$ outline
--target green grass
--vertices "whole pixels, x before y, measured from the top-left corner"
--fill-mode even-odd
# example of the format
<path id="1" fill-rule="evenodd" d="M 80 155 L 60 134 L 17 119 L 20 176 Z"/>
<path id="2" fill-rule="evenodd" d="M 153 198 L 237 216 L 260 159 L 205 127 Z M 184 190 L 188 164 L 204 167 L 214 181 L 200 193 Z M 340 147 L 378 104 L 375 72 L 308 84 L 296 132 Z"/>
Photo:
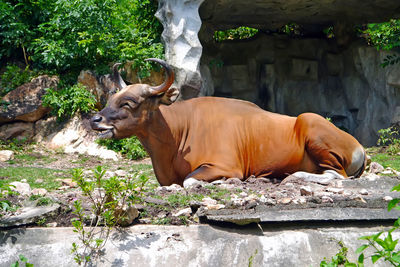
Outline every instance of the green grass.
<path id="1" fill-rule="evenodd" d="M 16 154 L 13 160 L 8 161 L 8 163 L 13 164 L 32 164 L 34 163 L 47 164 L 57 160 L 56 159 L 49 156 L 40 156 L 33 154 Z"/>
<path id="2" fill-rule="evenodd" d="M 173 194 L 168 196 L 167 199 L 168 203 L 173 207 L 176 208 L 181 207 L 185 207 L 190 206 L 190 201 L 194 200 L 195 201 L 200 201 L 205 197 L 202 195 L 198 194 L 194 194 L 186 195 L 179 193 L 175 194 Z"/>
<path id="3" fill-rule="evenodd" d="M 70 177 L 69 172 L 64 170 L 58 170 L 45 168 L 23 167 L 4 167 L 0 169 L 0 186 L 7 184 L 14 181 L 19 181 L 25 178 L 32 188 L 44 188 L 50 191 L 55 189 L 61 186 L 61 182 L 53 181 L 58 178 Z M 38 183 L 34 182 L 38 179 L 42 179 L 43 181 L 42 183 Z"/>
<path id="4" fill-rule="evenodd" d="M 78 164 L 85 164 L 89 159 L 88 157 L 81 155 L 79 155 L 77 160 L 72 160 L 71 163 Z"/>
<path id="5" fill-rule="evenodd" d="M 377 162 L 386 168 L 389 167 L 398 171 L 400 171 L 400 155 L 389 155 L 385 153 L 379 153 L 372 155 L 371 158 L 372 161 Z"/>

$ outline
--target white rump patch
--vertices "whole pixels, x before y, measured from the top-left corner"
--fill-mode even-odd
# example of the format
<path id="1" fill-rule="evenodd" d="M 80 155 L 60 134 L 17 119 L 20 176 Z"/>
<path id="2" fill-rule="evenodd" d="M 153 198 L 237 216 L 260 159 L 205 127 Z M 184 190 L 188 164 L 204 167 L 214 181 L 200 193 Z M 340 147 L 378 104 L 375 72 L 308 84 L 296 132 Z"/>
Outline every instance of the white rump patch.
<path id="1" fill-rule="evenodd" d="M 363 165 L 365 160 L 364 148 L 360 147 L 353 151 L 352 157 L 352 161 L 351 163 L 346 170 L 346 172 L 348 176 L 355 176 Z"/>

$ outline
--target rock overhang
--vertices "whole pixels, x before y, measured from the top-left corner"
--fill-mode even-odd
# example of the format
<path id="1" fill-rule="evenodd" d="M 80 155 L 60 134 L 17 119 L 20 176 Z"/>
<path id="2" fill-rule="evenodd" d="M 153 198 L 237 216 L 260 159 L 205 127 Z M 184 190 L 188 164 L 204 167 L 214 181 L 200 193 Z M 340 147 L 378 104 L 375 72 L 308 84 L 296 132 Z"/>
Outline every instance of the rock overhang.
<path id="1" fill-rule="evenodd" d="M 392 18 L 400 18 L 400 2 L 389 0 L 371 0 L 367 1 L 357 0 L 287 0 L 283 1 L 271 0 L 248 1 L 230 0 L 205 0 L 200 7 L 199 13 L 203 23 L 207 23 L 218 29 L 227 29 L 245 26 L 267 30 L 277 29 L 289 23 L 294 22 L 300 24 L 309 29 L 316 28 L 316 25 L 323 26 L 329 26 L 337 23 L 358 24 L 378 22 L 386 21 Z"/>

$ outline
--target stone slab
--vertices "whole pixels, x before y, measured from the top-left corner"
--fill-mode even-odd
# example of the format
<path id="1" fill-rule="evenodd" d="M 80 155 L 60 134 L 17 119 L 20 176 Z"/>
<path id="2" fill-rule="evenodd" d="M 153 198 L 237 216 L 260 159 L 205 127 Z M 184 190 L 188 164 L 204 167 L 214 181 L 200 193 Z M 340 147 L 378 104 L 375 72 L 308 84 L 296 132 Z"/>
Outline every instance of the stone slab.
<path id="1" fill-rule="evenodd" d="M 400 217 L 400 211 L 393 209 L 390 213 L 387 209 L 388 202 L 384 197 L 399 198 L 399 193 L 390 190 L 400 182 L 397 177 L 390 177 L 376 176 L 379 178 L 371 180 L 365 177 L 354 179 L 337 180 L 343 186 L 332 188 L 327 185 L 326 190 L 331 189 L 342 189 L 342 193 L 331 193 L 326 195 L 330 201 L 323 202 L 323 198 L 319 197 L 310 197 L 306 203 L 298 204 L 289 201 L 288 204 L 260 204 L 251 208 L 211 210 L 201 207 L 197 213 L 202 222 L 206 223 L 221 222 L 227 222 L 242 225 L 253 223 L 292 222 L 304 222 L 327 221 L 343 222 L 354 221 L 387 221 L 392 222 Z M 368 195 L 360 195 L 361 191 L 365 191 Z M 316 183 L 309 183 L 309 185 L 316 185 Z M 349 192 L 349 196 L 344 194 Z"/>
<path id="2" fill-rule="evenodd" d="M 59 204 L 56 203 L 49 206 L 31 207 L 25 207 L 21 209 L 20 214 L 13 216 L 10 217 L 6 216 L 2 218 L 0 218 L 0 229 L 3 227 L 13 227 L 30 224 L 35 222 L 44 217 L 47 217 L 53 215 L 60 208 Z"/>
<path id="3" fill-rule="evenodd" d="M 290 222 L 294 223 L 299 222 L 328 221 L 344 222 L 347 221 L 382 221 L 386 220 L 394 222 L 398 218 L 400 217 L 400 211 L 393 211 L 389 212 L 384 208 L 377 209 L 363 208 L 348 208 L 332 207 L 316 208 L 302 209 L 280 210 L 273 209 L 268 210 L 268 206 L 261 206 L 256 209 L 243 211 L 233 210 L 224 210 L 223 215 L 221 211 L 207 211 L 199 216 L 202 220 L 209 222 L 229 222 L 241 225 L 252 223 Z"/>
<path id="4" fill-rule="evenodd" d="M 325 258 L 330 258 L 339 251 L 338 241 L 342 241 L 349 250 L 348 255 L 351 260 L 356 260 L 354 252 L 363 242 L 357 237 L 373 234 L 381 230 L 381 227 L 366 227 L 360 228 L 349 226 L 340 226 L 325 228 L 321 227 L 307 228 L 293 224 L 288 228 L 281 228 L 277 226 L 270 228 L 256 226 L 237 228 L 224 228 L 206 225 L 188 226 L 168 226 L 138 225 L 126 228 L 121 232 L 115 232 L 107 243 L 101 260 L 97 261 L 93 266 L 151 266 L 175 267 L 186 266 L 204 267 L 213 266 L 249 266 L 250 260 L 253 266 L 289 267 L 294 266 L 317 266 Z M 71 228 L 29 228 L 0 231 L 0 266 L 8 266 L 16 260 L 19 254 L 23 254 L 29 262 L 41 267 L 54 266 L 64 267 L 77 266 L 70 252 L 72 242 L 77 242 L 77 237 Z M 375 266 L 389 266 L 383 262 L 379 261 Z M 370 259 L 366 259 L 366 266 L 372 266 Z M 399 238 L 399 234 L 395 233 L 393 238 Z M 372 251 L 367 251 L 365 255 L 370 255 Z"/>

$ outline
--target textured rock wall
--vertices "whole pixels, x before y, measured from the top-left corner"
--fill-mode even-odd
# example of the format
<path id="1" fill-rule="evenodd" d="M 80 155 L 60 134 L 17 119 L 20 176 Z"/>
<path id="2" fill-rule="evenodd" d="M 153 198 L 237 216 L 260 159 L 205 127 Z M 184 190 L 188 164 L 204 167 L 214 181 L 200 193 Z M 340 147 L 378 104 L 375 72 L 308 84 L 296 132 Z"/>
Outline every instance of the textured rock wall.
<path id="1" fill-rule="evenodd" d="M 198 38 L 198 33 L 201 26 L 201 20 L 198 12 L 200 4 L 205 0 L 159 0 L 159 8 L 156 15 L 162 23 L 164 27 L 162 37 L 165 44 L 165 54 L 167 62 L 174 67 L 176 77 L 174 86 L 181 89 L 181 98 L 186 99 L 200 95 L 202 84 L 200 72 L 200 60 L 202 53 L 202 47 Z"/>
<path id="2" fill-rule="evenodd" d="M 382 128 L 386 128 L 392 123 L 399 121 L 400 109 L 400 65 L 383 68 L 379 66 L 388 52 L 383 52 L 367 46 L 361 41 L 355 42 L 343 50 L 339 49 L 334 41 L 321 39 L 291 39 L 285 36 L 276 36 L 260 35 L 251 40 L 225 42 L 217 44 L 210 42 L 205 42 L 202 61 L 202 65 L 210 68 L 214 87 L 215 95 L 244 99 L 254 102 L 263 108 L 275 112 L 292 115 L 297 115 L 304 112 L 315 112 L 332 119 L 335 124 L 354 135 L 365 145 L 375 145 L 377 138 L 377 131 Z"/>

